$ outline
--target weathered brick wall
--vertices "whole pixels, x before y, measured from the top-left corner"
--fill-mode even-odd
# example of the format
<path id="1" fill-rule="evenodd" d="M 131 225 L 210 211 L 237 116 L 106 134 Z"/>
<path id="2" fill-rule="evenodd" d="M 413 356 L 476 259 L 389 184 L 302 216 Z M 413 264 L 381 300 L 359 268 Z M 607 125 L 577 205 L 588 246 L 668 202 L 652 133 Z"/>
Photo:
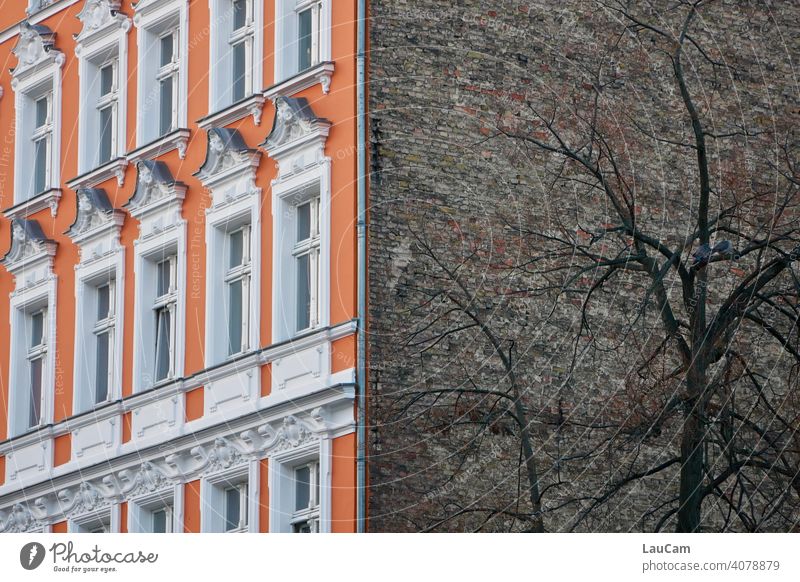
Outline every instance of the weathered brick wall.
<path id="1" fill-rule="evenodd" d="M 599 124 L 622 157 L 620 181 L 635 183 L 637 209 L 653 233 L 672 245 L 691 232 L 696 206 L 697 173 L 693 151 L 681 145 L 692 136 L 663 43 L 627 33 L 617 14 L 589 0 L 462 2 L 375 0 L 370 3 L 370 279 L 369 506 L 371 530 L 525 530 L 528 524 L 518 516 L 530 511 L 519 466 L 519 440 L 499 401 L 469 389 L 506 386 L 508 379 L 490 342 L 447 298 L 465 288 L 516 361 L 515 368 L 531 418 L 542 484 L 547 487 L 545 524 L 548 530 L 614 531 L 653 530 L 676 489 L 677 467 L 631 485 L 609 500 L 595 504 L 592 497 L 633 466 L 651 466 L 669 458 L 677 443 L 681 415 L 647 418 L 679 390 L 679 381 L 641 370 L 642 359 L 664 338 L 656 312 L 635 321 L 635 335 L 628 335 L 632 308 L 647 292 L 646 282 L 629 275 L 598 300 L 589 321 L 594 332 L 581 328 L 580 294 L 570 295 L 557 272 L 544 279 L 539 268 L 513 269 L 537 254 L 520 231 L 585 233 L 582 229 L 610 221 L 614 213 L 601 194 L 551 179 L 558 168 L 551 157 L 497 133 L 519 129 L 538 136 L 530 106 L 564 113 L 563 133 L 579 141 L 582 121 L 577 116 L 601 92 L 603 101 Z M 797 29 L 800 7 L 790 2 L 721 2 L 707 11 L 694 39 L 735 71 L 687 58 L 691 89 L 698 94 L 701 112 L 719 134 L 742 125 L 756 131 L 741 144 L 710 146 L 717 206 L 775 188 L 777 144 L 791 142 L 798 120 L 797 91 L 790 60 L 798 55 Z M 797 390 L 790 362 L 773 348 L 760 348 L 762 336 L 743 334 L 738 347 L 755 358 L 784 402 Z M 680 14 L 665 10 L 674 3 L 658 0 L 639 12 L 663 27 L 678 27 Z M 716 267 L 712 303 L 739 281 L 740 269 Z M 781 529 L 798 509 L 794 493 L 782 522 L 765 522 L 762 529 Z M 718 529 L 719 517 L 709 511 L 707 529 Z M 463 394 L 443 396 L 441 390 L 464 389 Z M 642 425 L 654 427 L 646 436 L 637 433 Z M 753 214 L 770 211 L 753 204 Z M 528 287 L 531 293 L 507 295 Z"/>

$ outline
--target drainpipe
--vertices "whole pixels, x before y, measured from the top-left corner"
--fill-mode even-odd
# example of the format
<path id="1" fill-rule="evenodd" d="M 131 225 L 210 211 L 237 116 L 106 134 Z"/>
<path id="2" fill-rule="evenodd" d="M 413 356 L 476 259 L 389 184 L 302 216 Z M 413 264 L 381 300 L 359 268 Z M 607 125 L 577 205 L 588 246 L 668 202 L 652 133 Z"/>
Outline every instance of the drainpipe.
<path id="1" fill-rule="evenodd" d="M 365 80 L 366 42 L 366 0 L 357 0 L 357 52 L 356 56 L 357 124 L 357 200 L 358 207 L 357 226 L 358 283 L 357 296 L 358 324 L 357 335 L 357 361 L 356 380 L 358 385 L 357 420 L 357 533 L 366 532 L 366 393 L 367 386 L 366 371 L 366 306 L 367 278 L 366 229 L 366 92 Z"/>

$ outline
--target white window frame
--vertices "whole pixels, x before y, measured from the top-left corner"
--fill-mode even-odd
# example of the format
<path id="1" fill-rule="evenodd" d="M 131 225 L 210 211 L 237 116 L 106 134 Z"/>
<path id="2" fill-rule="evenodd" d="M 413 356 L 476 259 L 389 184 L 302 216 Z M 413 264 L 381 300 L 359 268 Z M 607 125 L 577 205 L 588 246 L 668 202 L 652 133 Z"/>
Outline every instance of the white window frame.
<path id="1" fill-rule="evenodd" d="M 187 293 L 187 221 L 181 217 L 182 202 L 186 191 L 186 186 L 173 180 L 169 183 L 158 182 L 154 177 L 151 194 L 143 192 L 141 196 L 151 196 L 132 206 L 135 198 L 127 204 L 131 213 L 139 222 L 139 236 L 134 243 L 134 274 L 136 282 L 134 310 L 133 391 L 139 392 L 168 383 L 183 376 L 184 370 L 185 337 L 185 309 Z M 163 302 L 157 299 L 157 264 L 169 256 L 175 256 L 175 292 L 170 294 L 169 301 L 174 301 L 174 342 L 172 348 L 171 377 L 157 382 L 155 364 L 156 325 L 155 307 Z M 200 288 L 198 282 L 190 292 L 199 295 Z M 140 162 L 140 173 L 145 162 Z"/>
<path id="2" fill-rule="evenodd" d="M 281 341 L 328 325 L 329 320 L 330 284 L 330 206 L 330 166 L 328 160 L 286 181 L 273 185 L 273 333 L 274 341 Z M 318 281 L 312 281 L 312 305 L 311 326 L 299 330 L 297 323 L 297 257 L 301 250 L 309 250 L 313 248 L 318 249 Z M 297 222 L 297 208 L 301 205 L 316 199 L 319 206 L 319 234 L 306 245 L 298 245 L 296 240 Z M 318 316 L 314 321 L 315 310 Z"/>
<path id="3" fill-rule="evenodd" d="M 331 0 L 275 0 L 276 25 L 275 30 L 275 82 L 279 83 L 304 72 L 311 70 L 324 63 L 332 60 L 331 53 Z M 316 47 L 316 62 L 312 62 L 311 66 L 303 70 L 299 70 L 299 14 L 304 10 L 318 5 L 319 14 L 319 28 L 318 35 L 312 34 L 312 42 Z M 312 23 L 317 19 L 312 19 Z"/>
<path id="4" fill-rule="evenodd" d="M 128 529 L 130 533 L 153 533 L 153 513 L 162 509 L 166 509 L 168 513 L 167 526 L 167 533 L 183 533 L 183 505 L 184 499 L 183 484 L 177 484 L 170 488 L 163 489 L 128 500 Z"/>
<path id="5" fill-rule="evenodd" d="M 327 437 L 306 445 L 268 456 L 270 503 L 269 514 L 270 520 L 269 531 L 279 533 L 293 533 L 296 522 L 306 519 L 316 519 L 318 524 L 317 533 L 329 533 L 331 529 L 331 441 Z M 298 512 L 295 508 L 295 469 L 310 463 L 319 463 L 319 494 L 318 505 L 312 509 Z"/>
<path id="6" fill-rule="evenodd" d="M 247 463 L 231 469 L 204 476 L 201 481 L 200 493 L 201 497 L 201 531 L 216 533 L 241 533 L 245 532 L 258 533 L 259 503 L 259 460 L 252 460 Z M 227 520 L 225 514 L 226 506 L 225 491 L 232 487 L 239 489 L 240 495 L 240 515 L 239 526 L 232 530 L 225 530 Z"/>
<path id="7" fill-rule="evenodd" d="M 260 93 L 263 88 L 263 9 L 263 2 L 256 0 L 246 0 L 248 5 L 247 10 L 248 14 L 246 26 L 234 32 L 233 27 L 233 0 L 209 0 L 210 20 L 210 60 L 211 66 L 209 72 L 209 113 L 215 113 Z M 233 49 L 233 45 L 241 42 L 245 42 L 245 81 L 244 96 L 238 100 L 234 100 L 232 93 Z"/>
<path id="8" fill-rule="evenodd" d="M 185 267 L 185 225 L 180 225 L 175 231 L 155 240 L 147 241 L 147 245 L 138 245 L 135 250 L 135 275 L 137 279 L 135 321 L 134 392 L 139 392 L 171 382 L 183 376 L 183 363 L 185 348 L 184 314 L 186 286 Z M 165 378 L 157 379 L 157 311 L 162 308 L 167 308 L 171 311 L 170 334 L 172 341 L 170 348 L 170 372 Z M 165 296 L 157 297 L 157 272 L 158 264 L 165 260 L 170 260 L 173 271 L 172 290 Z"/>
<path id="9" fill-rule="evenodd" d="M 108 174 L 117 176 L 118 182 L 121 186 L 126 162 L 121 161 L 126 152 L 127 92 L 124 87 L 128 76 L 128 33 L 131 27 L 131 20 L 117 10 L 121 7 L 119 0 L 88 0 L 79 16 L 84 25 L 78 36 L 75 52 L 79 63 L 79 127 L 78 172 L 83 175 L 98 168 L 116 164 L 123 167 Z M 112 141 L 109 161 L 101 161 L 99 145 L 101 128 L 101 109 L 112 107 Z M 108 65 L 113 67 L 113 89 L 110 95 L 101 96 L 101 69 Z M 98 183 L 109 176 L 104 174 L 94 183 Z M 81 187 L 96 185 L 82 183 Z"/>
<path id="10" fill-rule="evenodd" d="M 153 356 L 154 368 L 154 384 L 171 381 L 175 378 L 176 328 L 176 323 L 178 299 L 178 256 L 173 253 L 154 260 L 156 285 L 155 297 L 152 305 L 154 325 L 155 344 L 155 352 Z M 169 317 L 167 335 L 169 344 L 167 350 L 167 368 L 166 373 L 163 377 L 159 377 L 159 366 L 161 346 L 160 322 L 162 313 L 166 313 Z M 159 274 L 162 264 L 166 264 L 169 278 L 169 284 L 165 293 L 158 295 Z"/>
<path id="11" fill-rule="evenodd" d="M 37 428 L 29 425 L 30 413 L 30 363 L 34 355 L 44 359 L 42 367 L 42 380 L 39 427 L 52 423 L 54 401 L 55 355 L 55 278 L 49 282 L 45 282 L 33 288 L 23 290 L 19 293 L 12 294 L 11 309 L 11 337 L 28 338 L 30 332 L 20 333 L 23 328 L 28 329 L 32 314 L 44 311 L 46 315 L 43 328 L 45 344 L 41 345 L 34 354 L 26 341 L 11 341 L 11 362 L 9 378 L 10 391 L 9 398 L 9 436 L 16 436 Z"/>
<path id="12" fill-rule="evenodd" d="M 259 291 L 260 263 L 260 216 L 258 204 L 249 199 L 242 199 L 219 212 L 208 214 L 206 232 L 207 244 L 206 349 L 207 365 L 214 365 L 259 348 L 259 308 L 260 296 Z M 228 327 L 229 305 L 228 287 L 233 278 L 245 274 L 248 278 L 247 305 L 243 305 L 243 326 L 246 330 L 243 339 L 244 349 L 234 354 L 230 354 L 228 349 L 229 343 Z M 245 257 L 249 253 L 250 261 L 249 268 L 245 271 L 230 271 L 228 267 L 228 236 L 245 226 L 249 228 L 249 247 L 245 252 Z M 219 305 L 224 305 L 226 309 L 219 309 Z"/>
<path id="13" fill-rule="evenodd" d="M 112 253 L 103 259 L 87 265 L 79 265 L 76 269 L 76 290 L 75 351 L 76 355 L 74 377 L 75 394 L 73 398 L 75 414 L 86 411 L 121 398 L 122 368 L 119 364 L 122 358 L 123 340 L 122 326 L 124 313 L 124 250 L 121 246 L 116 252 Z M 100 401 L 96 401 L 97 387 L 97 336 L 102 333 L 109 333 L 108 360 L 108 380 L 106 398 Z M 97 320 L 97 289 L 104 285 L 109 285 L 109 308 L 112 316 L 101 320 Z"/>
<path id="14" fill-rule="evenodd" d="M 139 100 L 137 107 L 137 124 L 136 139 L 137 147 L 159 140 L 187 126 L 188 64 L 189 49 L 188 38 L 188 0 L 142 0 L 135 5 L 134 25 L 138 30 L 138 58 L 137 93 Z M 160 124 L 160 80 L 173 77 L 172 111 L 173 119 L 173 129 L 169 132 L 162 134 Z M 173 61 L 163 67 L 160 63 L 161 37 L 174 32 L 176 36 L 173 43 Z"/>
<path id="15" fill-rule="evenodd" d="M 67 233 L 79 247 L 80 259 L 75 268 L 75 321 L 73 387 L 73 413 L 78 414 L 122 397 L 122 362 L 124 330 L 125 248 L 118 239 L 126 215 L 121 210 L 113 209 L 107 212 L 95 207 L 84 192 L 78 191 L 79 207 L 76 222 Z M 113 340 L 109 345 L 109 377 L 107 397 L 103 402 L 96 402 L 97 334 L 113 323 Z M 110 309 L 114 315 L 113 322 L 107 319 L 97 324 L 96 287 L 113 280 L 113 293 L 109 295 Z M 108 205 L 107 195 L 101 192 Z"/>
<path id="16" fill-rule="evenodd" d="M 15 92 L 16 127 L 22 129 L 16 132 L 15 147 L 15 170 L 14 203 L 20 203 L 35 198 L 58 187 L 60 183 L 61 92 L 61 66 L 55 62 L 23 78 L 16 77 L 12 82 Z M 34 192 L 35 177 L 33 173 L 35 167 L 30 161 L 35 159 L 35 141 L 42 138 L 48 139 L 48 145 L 45 188 L 40 192 Z M 36 130 L 36 101 L 45 95 L 49 95 L 48 120 L 43 128 Z"/>
<path id="17" fill-rule="evenodd" d="M 67 523 L 68 533 L 102 533 L 93 531 L 99 526 L 103 528 L 105 533 L 119 533 L 120 527 L 120 507 L 117 503 L 113 505 L 86 513 L 70 517 Z"/>

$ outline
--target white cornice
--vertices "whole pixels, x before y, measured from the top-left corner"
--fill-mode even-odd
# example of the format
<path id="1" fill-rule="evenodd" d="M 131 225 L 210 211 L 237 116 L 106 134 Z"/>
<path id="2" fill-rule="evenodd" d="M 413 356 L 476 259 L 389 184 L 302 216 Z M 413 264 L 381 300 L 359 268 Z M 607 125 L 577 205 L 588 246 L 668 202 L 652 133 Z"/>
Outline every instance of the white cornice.
<path id="1" fill-rule="evenodd" d="M 3 211 L 4 216 L 11 220 L 21 218 L 27 218 L 37 212 L 46 208 L 50 208 L 52 218 L 56 216 L 59 202 L 61 198 L 61 189 L 50 189 Z"/>
<path id="2" fill-rule="evenodd" d="M 328 94 L 330 89 L 331 80 L 334 70 L 334 62 L 323 62 L 292 77 L 276 84 L 264 90 L 264 95 L 266 98 L 274 101 L 278 96 L 288 97 L 292 97 L 299 92 L 320 83 L 323 94 Z"/>
<path id="3" fill-rule="evenodd" d="M 264 96 L 257 94 L 198 120 L 197 123 L 201 129 L 207 130 L 213 127 L 223 127 L 252 115 L 255 125 L 260 125 L 263 107 L 263 105 L 266 100 Z"/>
<path id="4" fill-rule="evenodd" d="M 126 157 L 130 163 L 135 163 L 144 159 L 153 159 L 177 149 L 180 160 L 185 158 L 189 139 L 191 134 L 190 129 L 183 129 L 178 129 L 168 134 L 149 143 L 143 145 L 129 152 Z"/>

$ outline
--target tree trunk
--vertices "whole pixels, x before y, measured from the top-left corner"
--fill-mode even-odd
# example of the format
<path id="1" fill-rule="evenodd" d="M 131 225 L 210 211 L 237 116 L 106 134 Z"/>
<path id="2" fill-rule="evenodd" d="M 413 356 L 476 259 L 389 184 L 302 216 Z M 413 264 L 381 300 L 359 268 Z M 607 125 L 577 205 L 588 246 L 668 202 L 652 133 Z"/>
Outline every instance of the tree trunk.
<path id="1" fill-rule="evenodd" d="M 703 473 L 704 433 L 705 433 L 704 418 L 706 401 L 705 390 L 705 375 L 702 370 L 702 362 L 695 361 L 690 370 L 687 381 L 690 398 L 689 403 L 691 407 L 684 422 L 681 445 L 681 465 L 677 533 L 689 533 L 698 532 L 700 528 L 701 516 Z"/>

